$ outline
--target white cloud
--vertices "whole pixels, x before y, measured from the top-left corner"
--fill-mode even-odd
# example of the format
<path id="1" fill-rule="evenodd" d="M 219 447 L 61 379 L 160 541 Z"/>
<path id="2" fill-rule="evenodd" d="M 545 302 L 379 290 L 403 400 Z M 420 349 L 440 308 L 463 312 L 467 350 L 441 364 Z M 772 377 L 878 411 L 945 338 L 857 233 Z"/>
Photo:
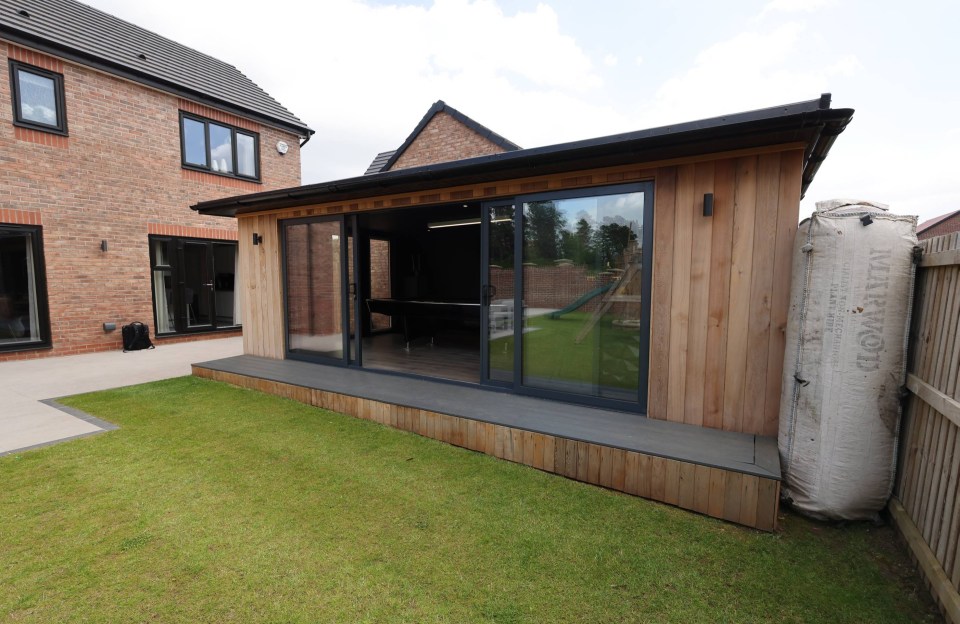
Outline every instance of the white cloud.
<path id="1" fill-rule="evenodd" d="M 612 54 L 607 54 L 603 59 L 603 64 L 608 67 L 615 67 L 618 63 L 618 57 Z"/>
<path id="2" fill-rule="evenodd" d="M 851 76 L 864 68 L 858 59 L 854 54 L 849 54 L 837 60 L 838 61 L 826 69 L 828 73 L 832 75 Z"/>
<path id="3" fill-rule="evenodd" d="M 758 16 L 754 19 L 758 20 L 762 19 L 768 15 L 778 13 L 794 13 L 803 12 L 808 13 L 816 11 L 834 4 L 834 0 L 773 0 L 765 5 Z"/>
<path id="4" fill-rule="evenodd" d="M 637 66 L 642 65 L 644 61 L 644 57 L 639 55 L 635 58 L 635 62 Z"/>
<path id="5" fill-rule="evenodd" d="M 162 5 L 106 0 L 91 0 L 96 6 L 235 65 L 318 132 L 303 153 L 303 180 L 309 182 L 360 175 L 377 152 L 395 148 L 402 142 L 434 101 L 441 99 L 512 140 L 533 147 L 543 133 L 527 131 L 531 121 L 548 113 L 560 119 L 592 118 L 605 107 L 585 105 L 586 96 L 604 85 L 592 62 L 574 38 L 562 32 L 556 12 L 545 3 L 507 15 L 495 0 L 436 0 L 429 6 L 374 5 L 358 0 L 327 0 L 315 3 L 275 0 L 266 9 L 260 0 L 233 0 L 230 13 L 224 15 L 221 4 L 169 0 Z M 574 133 L 578 123 L 564 124 L 557 134 Z M 256 33 L 256 45 L 238 32 Z M 196 24 L 222 24 L 218 29 L 198 28 Z M 180 18 L 189 9 L 191 20 Z"/>

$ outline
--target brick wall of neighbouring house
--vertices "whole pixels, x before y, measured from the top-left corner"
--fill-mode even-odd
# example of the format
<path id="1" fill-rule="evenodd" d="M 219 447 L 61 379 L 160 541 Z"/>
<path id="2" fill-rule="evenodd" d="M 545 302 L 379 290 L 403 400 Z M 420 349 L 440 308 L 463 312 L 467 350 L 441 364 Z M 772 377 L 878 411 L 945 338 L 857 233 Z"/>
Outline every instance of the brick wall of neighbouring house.
<path id="1" fill-rule="evenodd" d="M 312 338 L 339 335 L 342 327 L 342 304 L 340 282 L 341 265 L 339 259 L 339 224 L 335 222 L 316 223 L 292 225 L 286 228 L 285 237 L 286 254 L 285 261 L 287 304 L 287 326 L 291 335 L 291 349 L 306 348 L 318 351 L 329 350 L 315 342 Z"/>
<path id="2" fill-rule="evenodd" d="M 412 144 L 411 143 L 390 169 L 394 170 L 505 152 L 505 150 L 461 123 L 446 112 L 442 111 L 434 115 Z"/>
<path id="3" fill-rule="evenodd" d="M 923 231 L 918 233 L 918 239 L 923 240 L 955 232 L 960 231 L 960 212 L 950 217 Z"/>
<path id="4" fill-rule="evenodd" d="M 584 267 L 571 264 L 562 264 L 558 266 L 523 266 L 525 291 L 522 297 L 525 307 L 560 309 L 574 302 L 582 296 L 619 279 L 621 274 L 610 272 L 593 272 Z M 514 270 L 491 266 L 490 271 L 491 284 L 496 288 L 495 299 L 508 299 L 514 296 Z M 582 312 L 593 312 L 599 308 L 603 297 L 602 292 L 577 308 Z M 639 294 L 639 279 L 635 279 L 623 288 L 622 293 Z M 618 310 L 627 307 L 617 305 L 613 309 Z"/>
<path id="5" fill-rule="evenodd" d="M 175 96 L 78 65 L 42 55 L 0 42 L 0 61 L 5 73 L 0 82 L 0 222 L 40 222 L 42 228 L 53 349 L 0 353 L 0 360 L 80 353 L 121 347 L 120 332 L 104 333 L 103 322 L 123 324 L 138 320 L 149 324 L 154 335 L 148 238 L 149 232 L 222 239 L 237 239 L 234 219 L 200 216 L 188 207 L 196 202 L 239 194 L 294 186 L 300 183 L 300 154 L 296 135 L 181 100 Z M 261 184 L 184 170 L 181 166 L 179 110 L 186 110 L 260 132 Z M 14 127 L 7 58 L 63 72 L 69 137 L 63 137 Z M 291 147 L 283 157 L 273 147 L 281 139 Z M 108 252 L 100 251 L 100 240 L 108 240 Z"/>

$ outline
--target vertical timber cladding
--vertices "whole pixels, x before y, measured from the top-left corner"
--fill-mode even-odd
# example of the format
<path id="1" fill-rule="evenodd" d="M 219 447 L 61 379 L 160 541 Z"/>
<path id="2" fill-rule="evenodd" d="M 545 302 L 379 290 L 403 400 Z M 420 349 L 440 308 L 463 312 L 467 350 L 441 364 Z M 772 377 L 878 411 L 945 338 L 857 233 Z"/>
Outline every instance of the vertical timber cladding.
<path id="1" fill-rule="evenodd" d="M 724 158 L 705 156 L 703 160 L 656 168 L 622 167 L 522 180 L 495 181 L 475 187 L 473 197 L 495 197 L 486 192 L 495 184 L 497 198 L 517 195 L 535 181 L 552 189 L 596 186 L 643 179 L 655 181 L 654 243 L 648 412 L 649 417 L 732 431 L 772 436 L 777 434 L 781 375 L 793 242 L 798 223 L 803 150 L 791 146 Z M 244 273 L 244 351 L 248 354 L 279 359 L 284 358 L 283 311 L 279 219 L 387 207 L 395 203 L 391 198 L 374 198 L 345 206 L 311 206 L 239 217 L 241 262 Z M 714 193 L 714 216 L 702 216 L 703 194 Z M 251 242 L 254 231 L 263 236 L 263 244 L 254 247 Z"/>
<path id="2" fill-rule="evenodd" d="M 238 219 L 241 282 L 244 329 L 243 333 L 244 353 L 275 359 L 284 359 L 284 329 L 281 263 L 281 241 L 277 218 L 273 215 L 258 215 Z M 252 244 L 253 233 L 262 235 L 262 242 L 256 246 Z"/>
<path id="3" fill-rule="evenodd" d="M 648 416 L 712 428 L 770 436 L 777 435 L 781 376 L 791 270 L 792 247 L 798 223 L 803 151 L 791 150 L 661 168 L 657 176 L 654 243 L 650 388 Z M 703 194 L 714 193 L 714 216 L 702 217 Z"/>

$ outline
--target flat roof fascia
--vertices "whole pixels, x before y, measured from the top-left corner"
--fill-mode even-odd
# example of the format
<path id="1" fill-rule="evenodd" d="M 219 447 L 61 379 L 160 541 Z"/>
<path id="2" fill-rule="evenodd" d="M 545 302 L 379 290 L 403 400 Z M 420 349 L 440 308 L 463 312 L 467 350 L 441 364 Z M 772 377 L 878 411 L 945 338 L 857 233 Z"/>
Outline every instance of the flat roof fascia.
<path id="1" fill-rule="evenodd" d="M 604 167 L 630 163 L 642 163 L 725 151 L 799 142 L 805 143 L 803 191 L 807 188 L 834 141 L 853 117 L 854 110 L 823 108 L 824 98 L 817 100 L 575 142 L 503 153 L 304 186 L 199 203 L 191 207 L 203 214 L 231 216 L 303 205 L 466 184 L 474 184 L 492 180 Z"/>

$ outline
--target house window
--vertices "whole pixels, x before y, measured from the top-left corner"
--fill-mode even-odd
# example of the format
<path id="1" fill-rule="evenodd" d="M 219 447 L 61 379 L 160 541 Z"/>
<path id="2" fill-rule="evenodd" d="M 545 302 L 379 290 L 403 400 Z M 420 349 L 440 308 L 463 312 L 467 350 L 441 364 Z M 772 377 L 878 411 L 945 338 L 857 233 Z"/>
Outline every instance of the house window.
<path id="1" fill-rule="evenodd" d="M 181 132 L 182 164 L 184 168 L 195 169 L 226 176 L 255 180 L 259 180 L 259 138 L 257 134 L 218 122 L 181 113 Z"/>
<path id="2" fill-rule="evenodd" d="M 14 124 L 21 126 L 53 133 L 67 135 L 67 130 L 63 80 L 63 75 L 10 60 L 12 98 L 14 111 Z"/>
<path id="3" fill-rule="evenodd" d="M 240 312 L 237 242 L 227 241 L 150 236 L 150 251 L 153 294 L 156 333 L 160 335 L 214 330 L 239 327 L 241 323 Z"/>
<path id="4" fill-rule="evenodd" d="M 0 224 L 0 351 L 5 351 L 49 346 L 49 326 L 40 227 L 34 227 Z"/>

